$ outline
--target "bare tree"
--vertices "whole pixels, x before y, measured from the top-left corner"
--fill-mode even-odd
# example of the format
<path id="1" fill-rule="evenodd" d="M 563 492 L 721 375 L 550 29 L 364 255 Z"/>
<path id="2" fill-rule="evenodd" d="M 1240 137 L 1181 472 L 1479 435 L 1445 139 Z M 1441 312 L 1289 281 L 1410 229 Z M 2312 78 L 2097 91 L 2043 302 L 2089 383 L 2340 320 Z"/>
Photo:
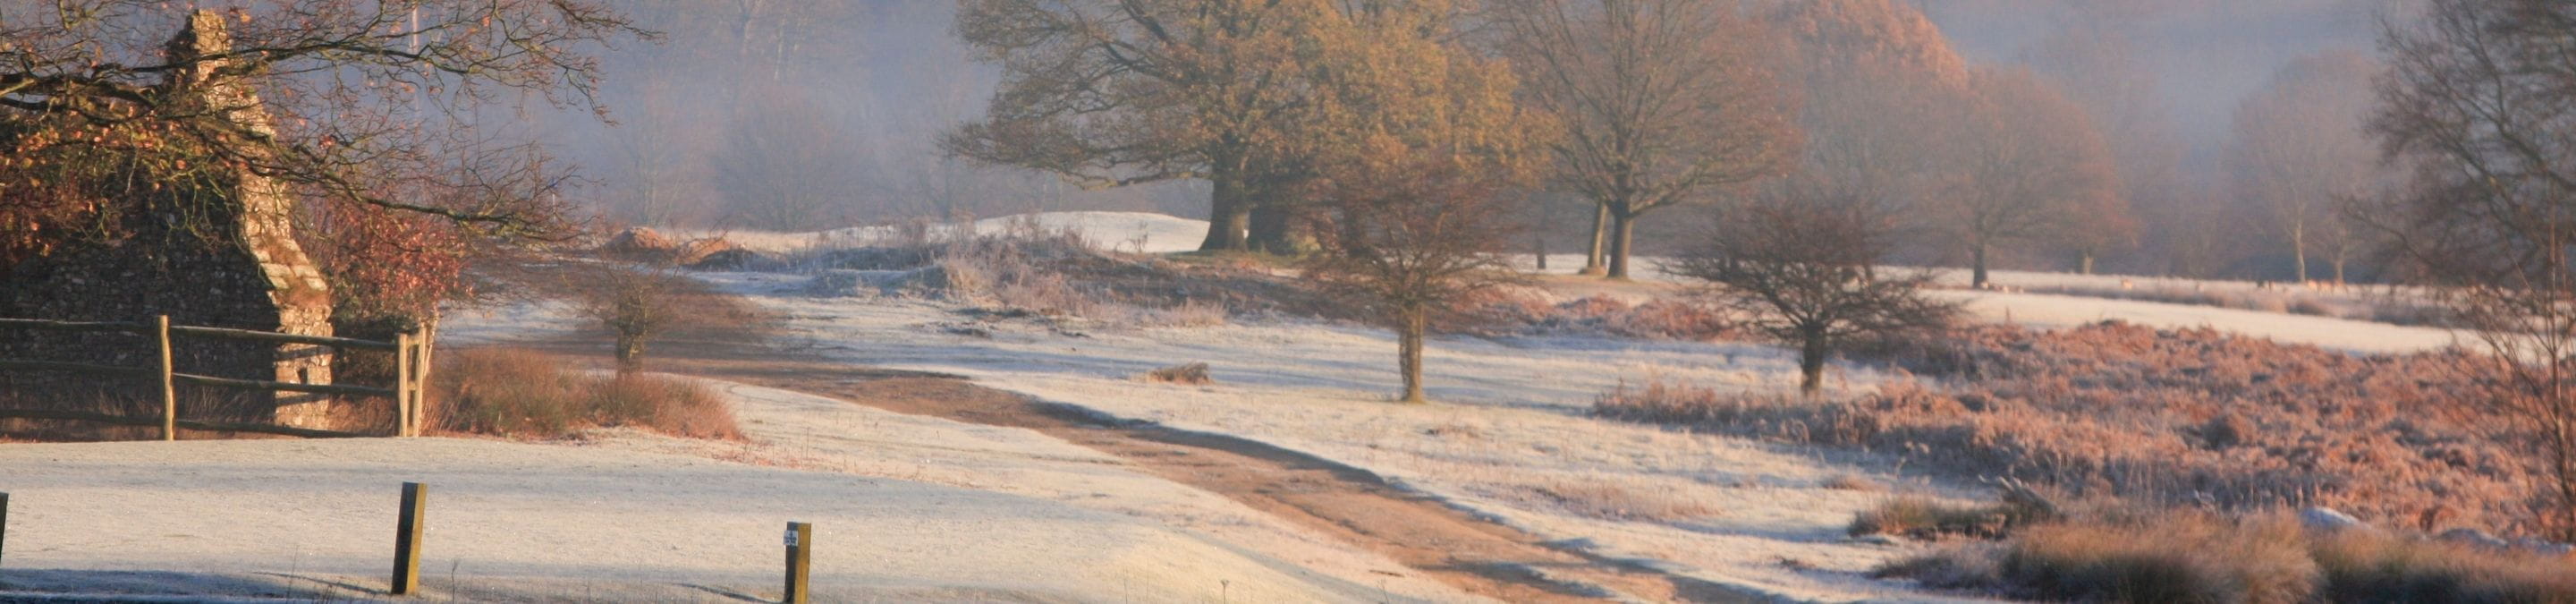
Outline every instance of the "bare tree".
<path id="1" fill-rule="evenodd" d="M 2016 243 L 2063 242 L 2085 230 L 2089 213 L 2109 203 L 2106 199 L 2116 195 L 2117 180 L 2107 144 L 2081 109 L 2026 70 L 1984 70 L 1973 73 L 1971 90 L 1978 96 L 1954 123 L 1956 147 L 1947 155 L 1957 162 L 1954 186 L 1943 195 L 1942 214 L 1954 233 L 1964 240 L 1972 257 L 1973 286 L 1987 286 L 1989 253 L 1994 247 Z"/>
<path id="2" fill-rule="evenodd" d="M 1947 127 L 1969 102 L 1967 65 L 1950 47 L 1943 33 L 1910 4 L 1892 0 L 1817 0 L 1782 3 L 1768 19 L 1796 41 L 1804 99 L 1799 118 L 1806 142 L 1802 164 L 1787 186 L 1831 190 L 1878 204 L 1886 214 L 1903 218 L 1894 236 L 1902 242 L 1924 241 L 1940 225 L 1933 221 L 1935 194 L 1952 179 L 1956 166 L 1944 156 L 1954 152 L 1955 138 Z"/>
<path id="3" fill-rule="evenodd" d="M 2477 332 L 2489 353 L 2476 375 L 2489 377 L 2481 402 L 2515 420 L 2495 427 L 2524 443 L 2547 470 L 2542 494 L 2551 504 L 2539 523 L 2562 539 L 2576 537 L 2576 361 L 2576 225 L 2576 81 L 2565 58 L 2576 53 L 2576 5 L 2542 0 L 2425 0 L 2419 22 L 2386 25 L 2382 45 L 2392 70 L 2379 81 L 2383 104 L 2370 124 L 2393 159 L 2411 171 L 2413 183 L 2368 216 L 2391 237 L 2391 248 Z"/>
<path id="4" fill-rule="evenodd" d="M 1715 189 L 1785 172 L 1799 143 L 1790 93 L 1784 93 L 1779 39 L 1760 22 L 1744 16 L 1733 3 L 1698 0 L 1500 0 L 1494 3 L 1494 22 L 1507 32 L 1502 45 L 1521 71 L 1527 97 L 1559 121 L 1565 133 L 1555 145 L 1550 181 L 1597 204 L 1595 257 L 1607 260 L 1603 272 L 1615 279 L 1629 276 L 1635 219 L 1642 214 L 1672 205 L 1710 200 Z"/>
<path id="5" fill-rule="evenodd" d="M 2300 59 L 2278 70 L 2264 89 L 2245 100 L 2236 111 L 2228 154 L 2236 196 L 2269 212 L 2288 239 L 2296 280 L 2309 281 L 2309 251 L 2320 238 L 2330 251 L 2336 282 L 2344 281 L 2350 230 L 2343 227 L 2338 200 L 2357 198 L 2379 190 L 2378 151 L 2363 130 L 2373 100 L 2364 92 L 2379 69 L 2370 58 L 2354 52 L 2334 52 Z"/>
<path id="6" fill-rule="evenodd" d="M 459 178 L 450 152 L 489 141 L 450 117 L 505 96 L 588 104 L 599 70 L 591 52 L 617 40 L 649 35 L 604 6 L 585 0 L 432 0 L 398 3 L 345 0 L 290 0 L 222 11 L 197 11 L 149 0 L 67 0 L 0 5 L 0 143 L 7 147 L 9 180 L 130 186 L 217 178 L 244 168 L 306 194 L 521 233 L 558 233 L 560 208 L 546 192 L 559 178 Z M 192 95 L 159 95 L 156 87 L 173 78 L 193 86 L 254 92 L 258 105 L 199 106 Z M 222 39 L 223 53 L 175 52 L 164 45 L 182 29 Z M 538 169 L 539 163 L 492 167 L 491 173 Z M 536 184 L 539 190 L 490 189 L 496 183 Z"/>
<path id="7" fill-rule="evenodd" d="M 728 202 L 728 217 L 744 226 L 791 231 L 813 230 L 815 226 L 847 218 L 861 186 L 857 178 L 863 158 L 858 141 L 818 103 L 795 88 L 773 88 L 739 109 L 731 123 L 722 148 L 712 159 L 713 183 Z"/>
<path id="8" fill-rule="evenodd" d="M 1752 202 L 1731 210 L 1705 247 L 1670 266 L 1671 272 L 1706 283 L 1700 294 L 1747 317 L 1749 326 L 1800 350 L 1801 392 L 1811 396 L 1819 392 L 1825 362 L 1840 347 L 1855 337 L 1884 335 L 1944 325 L 1955 312 L 1955 307 L 1928 299 L 1920 292 L 1934 277 L 1928 270 L 1899 275 L 1875 267 L 1891 250 L 1889 238 L 1893 223 L 1869 199 L 1813 189 Z"/>
<path id="9" fill-rule="evenodd" d="M 604 204 L 616 219 L 644 225 L 667 226 L 706 219 L 703 200 L 715 197 L 705 186 L 704 162 L 698 161 L 706 129 L 678 106 L 672 84 L 657 74 L 635 87 L 628 97 L 634 100 L 633 114 L 641 118 L 620 125 L 611 134 L 616 153 L 608 192 L 616 196 Z"/>
<path id="10" fill-rule="evenodd" d="M 646 348 L 650 341 L 661 336 L 685 319 L 688 310 L 683 307 L 681 277 L 657 270 L 610 268 L 590 277 L 596 280 L 580 290 L 583 315 L 597 321 L 614 336 L 614 356 L 621 374 L 643 369 Z"/>
<path id="11" fill-rule="evenodd" d="M 2046 81 L 2084 108 L 2108 143 L 2120 182 L 2117 194 L 2098 199 L 2103 204 L 2087 210 L 2089 219 L 2063 243 L 2076 256 L 2079 273 L 2091 274 L 2104 253 L 2136 247 L 2146 226 L 2141 207 L 2151 208 L 2171 222 L 2157 225 L 2166 229 L 2199 229 L 2205 217 L 2172 211 L 2183 201 L 2180 166 L 2185 146 L 2171 133 L 2178 129 L 2170 117 L 2155 71 L 2139 57 L 2138 42 L 2129 29 L 2136 26 L 2132 17 L 2139 8 L 2084 3 L 2080 20 L 2023 52 L 2024 59 Z"/>

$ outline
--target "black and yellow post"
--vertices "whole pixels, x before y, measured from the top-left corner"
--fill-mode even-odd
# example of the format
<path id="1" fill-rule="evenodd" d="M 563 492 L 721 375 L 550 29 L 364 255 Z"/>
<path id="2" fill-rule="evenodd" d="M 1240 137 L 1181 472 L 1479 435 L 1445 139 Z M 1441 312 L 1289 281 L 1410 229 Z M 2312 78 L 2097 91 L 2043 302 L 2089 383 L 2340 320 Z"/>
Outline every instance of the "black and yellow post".
<path id="1" fill-rule="evenodd" d="M 391 584 L 388 591 L 391 595 L 407 595 L 417 592 L 419 584 L 420 553 L 422 548 L 423 518 L 425 507 L 425 484 L 407 482 L 402 484 L 401 499 L 396 539 L 395 565 Z"/>
<path id="2" fill-rule="evenodd" d="M 812 544 L 810 523 L 790 522 L 784 537 L 786 552 L 786 568 L 784 593 L 781 601 L 787 604 L 806 604 L 810 601 L 809 576 Z"/>

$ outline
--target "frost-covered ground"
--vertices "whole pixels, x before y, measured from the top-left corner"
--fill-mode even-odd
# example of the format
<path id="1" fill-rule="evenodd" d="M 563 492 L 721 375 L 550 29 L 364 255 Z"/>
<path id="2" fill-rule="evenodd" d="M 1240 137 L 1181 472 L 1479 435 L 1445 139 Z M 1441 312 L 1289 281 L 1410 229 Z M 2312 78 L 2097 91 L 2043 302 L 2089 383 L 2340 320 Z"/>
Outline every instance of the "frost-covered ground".
<path id="1" fill-rule="evenodd" d="M 2363 352 L 2410 352 L 2437 349 L 2460 341 L 2452 330 L 2306 315 L 2268 309 L 2255 310 L 2061 293 L 2107 292 L 2152 290 L 2234 296 L 2278 295 L 2342 306 L 2417 300 L 2416 293 L 2372 288 L 2315 288 L 2292 284 L 1995 270 L 1990 275 L 2002 291 L 1950 291 L 1940 294 L 1968 303 L 1968 311 L 1983 320 L 2052 328 L 2110 319 L 2164 328 L 2208 327 L 2271 339 Z M 1117 250 L 1162 253 L 1195 249 L 1207 230 L 1205 221 L 1142 212 L 1056 212 L 984 219 L 973 223 L 976 233 L 997 233 L 1029 219 L 1044 228 L 1079 232 L 1096 245 Z M 855 245 L 884 240 L 894 234 L 894 227 L 862 227 L 820 232 L 791 234 L 737 231 L 722 234 L 745 246 L 772 251 L 786 251 L 816 246 Z M 1642 281 L 1674 281 L 1662 268 L 1662 258 L 1637 258 L 1634 271 Z M 1581 254 L 1552 254 L 1546 274 L 1571 274 L 1582 266 Z M 1668 294 L 1665 290 L 1604 286 L 1596 292 L 1628 299 Z M 1967 278 L 1964 270 L 1944 269 L 1940 282 L 1964 288 Z M 1520 268 L 1537 272 L 1534 259 L 1522 254 L 1513 259 Z"/>
<path id="2" fill-rule="evenodd" d="M 971 223 L 973 233 L 999 233 L 1019 226 L 1022 221 L 1034 220 L 1036 227 L 1051 230 L 1067 230 L 1082 233 L 1087 240 L 1105 249 L 1143 253 L 1162 253 L 1195 250 L 1206 235 L 1207 222 L 1148 212 L 1051 212 L 983 219 Z M 897 239 L 898 226 L 869 226 L 800 233 L 747 231 L 674 230 L 676 234 L 686 238 L 720 237 L 753 250 L 777 253 L 822 247 L 861 245 Z M 942 236 L 954 235 L 962 229 L 955 224 L 929 224 L 929 232 Z"/>
<path id="3" fill-rule="evenodd" d="M 430 484 L 424 580 L 431 601 L 755 601 L 777 597 L 782 523 L 792 520 L 816 523 L 815 590 L 821 601 L 1463 601 L 1472 599 L 1366 551 L 1316 538 L 1226 499 L 1133 471 L 1114 458 L 1032 432 L 897 414 L 781 391 L 722 383 L 752 444 L 714 443 L 610 429 L 576 442 L 530 443 L 451 438 L 13 444 L 0 447 L 0 490 L 13 494 L 6 568 L 0 570 L 0 602 L 31 593 L 116 591 L 177 596 L 268 596 L 318 600 L 378 598 L 389 562 L 398 481 Z"/>
<path id="4" fill-rule="evenodd" d="M 974 337 L 947 328 L 968 320 L 948 305 L 914 300 L 809 297 L 803 275 L 730 273 L 700 275 L 787 317 L 787 333 L 813 349 L 866 365 L 964 374 L 990 386 L 1124 417 L 1262 441 L 1370 470 L 1419 491 L 1602 556 L 1642 560 L 1673 572 L 1795 597 L 1828 599 L 1917 598 L 1900 586 L 1864 579 L 1860 572 L 1905 550 L 1848 541 L 1841 534 L 1852 513 L 1884 500 L 1888 493 L 1825 488 L 1837 476 L 1857 475 L 1940 496 L 1975 496 L 1963 488 L 1906 477 L 1901 464 L 1590 419 L 1583 414 L 1594 396 L 1619 384 L 1656 376 L 1725 389 L 1786 393 L 1796 375 L 1789 358 L 1770 347 L 1566 337 L 1434 340 L 1428 362 L 1430 391 L 1440 405 L 1391 404 L 1393 341 L 1378 330 L 1286 319 L 1192 328 L 1049 327 L 1005 321 Z M 2161 327 L 2205 327 L 2358 351 L 2412 351 L 2449 345 L 2454 337 L 2444 330 L 2218 307 L 1999 291 L 1943 290 L 1982 319 L 2051 327 L 2114 319 Z M 1054 227 L 1083 230 L 1105 246 L 1144 233 L 1145 250 L 1186 248 L 1196 241 L 1193 222 L 1166 217 L 1086 213 L 1043 217 Z M 1635 283 L 1551 277 L 1548 287 L 1559 295 L 1660 296 L 1677 290 L 1647 263 Z M 1186 361 L 1211 363 L 1218 385 L 1176 386 L 1140 382 L 1136 374 Z M 523 306 L 481 320 L 510 316 L 511 329 L 568 324 L 557 307 Z M 1883 377 L 1866 368 L 1835 367 L 1827 388 L 1847 392 L 1874 387 Z M 2084 278 L 2004 273 L 2002 283 L 2091 283 Z M 448 333 L 472 337 L 477 319 L 460 319 Z M 1553 258 L 1549 272 L 1571 272 L 1580 258 Z"/>
<path id="5" fill-rule="evenodd" d="M 1828 480 L 1848 473 L 1907 483 L 1905 488 L 1955 495 L 1966 493 L 1889 477 L 1896 469 L 1859 460 L 1822 458 L 1802 449 L 1597 420 L 1584 415 L 1593 397 L 1621 383 L 1659 376 L 1724 388 L 1780 393 L 1795 387 L 1792 361 L 1776 350 L 1755 346 L 1556 337 L 1495 340 L 1439 338 L 1429 351 L 1430 391 L 1440 405 L 1390 403 L 1394 343 L 1378 330 L 1288 320 L 1196 328 L 1075 327 L 1073 332 L 1009 321 L 993 326 L 990 338 L 952 334 L 945 326 L 963 320 L 950 305 L 909 300 L 807 297 L 802 276 L 753 273 L 701 275 L 786 317 L 788 338 L 855 363 L 968 375 L 984 385 L 1177 428 L 1242 436 L 1367 469 L 1425 493 L 1608 557 L 1640 559 L 1685 575 L 1793 596 L 1835 599 L 1908 596 L 1901 587 L 1865 579 L 1859 574 L 1902 550 L 1846 540 L 1842 530 L 1855 512 L 1885 500 L 1887 493 L 1826 488 Z M 1184 361 L 1211 363 L 1217 386 L 1175 386 L 1143 383 L 1133 376 Z M 1835 390 L 1871 388 L 1883 377 L 1869 370 L 1844 368 L 1828 384 Z"/>

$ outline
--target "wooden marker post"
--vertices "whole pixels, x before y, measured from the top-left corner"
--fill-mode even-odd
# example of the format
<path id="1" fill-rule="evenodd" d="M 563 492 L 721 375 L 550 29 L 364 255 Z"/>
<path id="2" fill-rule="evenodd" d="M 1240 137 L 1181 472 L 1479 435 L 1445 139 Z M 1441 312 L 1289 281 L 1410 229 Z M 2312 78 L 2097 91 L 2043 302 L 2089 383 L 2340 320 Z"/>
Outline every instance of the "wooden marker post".
<path id="1" fill-rule="evenodd" d="M 412 340 L 409 331 L 395 334 L 396 379 L 394 384 L 396 415 L 396 437 L 416 436 L 414 423 L 416 405 L 412 377 Z"/>
<path id="2" fill-rule="evenodd" d="M 176 401 L 174 383 L 174 368 L 172 346 L 170 338 L 170 320 L 168 315 L 157 315 L 156 320 L 156 338 L 158 353 L 158 373 L 160 392 L 163 408 L 162 436 L 165 441 L 176 441 Z"/>
<path id="3" fill-rule="evenodd" d="M 425 509 L 425 485 L 406 481 L 402 486 L 396 541 L 395 564 L 392 581 L 387 592 L 393 595 L 408 595 L 416 592 L 419 585 L 420 554 L 422 547 L 423 523 L 423 513 Z"/>
<path id="4" fill-rule="evenodd" d="M 811 549 L 811 523 L 790 522 L 785 533 L 786 560 L 785 587 L 782 602 L 786 604 L 806 604 L 810 603 L 809 580 Z"/>
<path id="5" fill-rule="evenodd" d="M 5 540 L 7 525 L 7 514 L 9 499 L 8 493 L 0 492 L 0 551 L 5 551 Z"/>

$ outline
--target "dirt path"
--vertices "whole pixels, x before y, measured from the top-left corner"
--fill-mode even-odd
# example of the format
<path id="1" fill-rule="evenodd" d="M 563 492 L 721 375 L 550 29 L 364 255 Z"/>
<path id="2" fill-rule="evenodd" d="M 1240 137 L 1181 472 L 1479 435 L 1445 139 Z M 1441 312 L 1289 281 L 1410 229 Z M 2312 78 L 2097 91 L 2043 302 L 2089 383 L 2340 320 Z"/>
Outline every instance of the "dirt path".
<path id="1" fill-rule="evenodd" d="M 1108 423 L 1085 412 L 978 385 L 954 376 L 892 371 L 818 359 L 812 355 L 719 337 L 669 340 L 656 346 L 655 370 L 698 375 L 833 398 L 892 411 L 997 426 L 1025 428 L 1117 456 L 1163 478 L 1224 496 L 1324 534 L 1380 553 L 1408 567 L 1473 594 L 1510 602 L 1585 602 L 1634 598 L 1655 601 L 1731 602 L 1757 600 L 1720 585 L 1679 577 L 1551 546 L 1533 536 L 1391 486 L 1374 474 L 1246 439 L 1174 430 L 1153 424 Z M 600 342 L 561 342 L 547 348 L 590 357 L 606 348 Z"/>

